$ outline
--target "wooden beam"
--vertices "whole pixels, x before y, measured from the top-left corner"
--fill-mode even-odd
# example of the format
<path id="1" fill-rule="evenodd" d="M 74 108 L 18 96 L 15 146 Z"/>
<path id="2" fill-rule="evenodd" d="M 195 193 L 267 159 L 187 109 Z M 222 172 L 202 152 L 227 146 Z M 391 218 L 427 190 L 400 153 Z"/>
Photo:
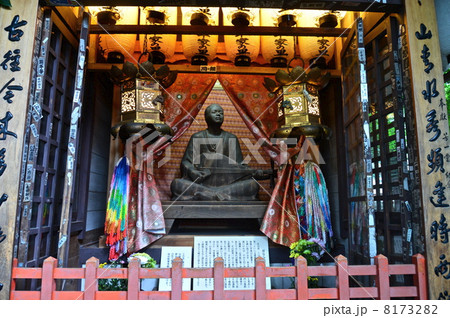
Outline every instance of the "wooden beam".
<path id="1" fill-rule="evenodd" d="M 0 192 L 0 295 L 1 300 L 9 299 L 10 286 L 13 257 L 15 228 L 17 212 L 21 169 L 23 154 L 23 145 L 26 120 L 28 110 L 29 92 L 31 84 L 30 77 L 33 65 L 34 44 L 36 32 L 38 5 L 38 0 L 15 0 L 11 9 L 0 8 L 0 42 L 2 46 L 1 56 L 8 52 L 18 57 L 17 62 L 18 69 L 6 60 L 6 69 L 1 68 L 0 89 L 0 119 L 1 123 L 0 138 L 0 165 L 1 169 L 0 178 L 1 185 Z"/>
<path id="2" fill-rule="evenodd" d="M 446 299 L 445 292 L 450 291 L 450 279 L 448 279 L 448 269 L 445 264 L 450 261 L 449 242 L 445 238 L 445 229 L 450 219 L 449 211 L 450 199 L 450 152 L 449 127 L 442 70 L 442 64 L 434 0 L 423 0 L 419 1 L 405 1 L 408 41 L 411 65 L 410 76 L 413 87 L 414 112 L 416 125 L 422 195 L 422 205 L 424 221 L 424 231 L 429 289 L 429 296 L 431 300 Z M 433 68 L 429 68 L 432 62 Z"/>
<path id="3" fill-rule="evenodd" d="M 232 65 L 226 66 L 222 65 L 218 65 L 214 73 L 225 74 L 247 74 L 270 75 L 274 75 L 280 68 L 270 67 L 237 67 Z M 180 73 L 205 73 L 201 70 L 201 66 L 193 65 L 168 65 L 172 71 L 177 71 Z M 97 63 L 90 63 L 87 65 L 88 71 L 101 72 L 110 71 L 112 65 L 115 65 L 121 69 L 123 64 Z M 340 70 L 330 69 L 328 70 L 324 70 L 324 72 L 330 72 L 332 78 L 340 78 L 341 75 Z M 159 68 L 161 65 L 155 65 L 155 68 Z"/>
<path id="4" fill-rule="evenodd" d="M 79 127 L 79 121 L 82 113 L 84 81 L 85 74 L 86 44 L 88 43 L 89 15 L 84 12 L 82 20 L 77 62 L 77 70 L 75 78 L 74 89 L 71 112 L 71 121 L 70 134 L 68 142 L 68 147 L 66 164 L 64 182 L 63 198 L 62 202 L 60 227 L 58 245 L 58 267 L 67 266 L 68 255 L 70 242 L 71 226 L 71 212 L 72 200 L 74 193 L 73 189 L 76 181 L 76 163 L 78 151 Z"/>
<path id="5" fill-rule="evenodd" d="M 295 27 L 291 28 L 259 26 L 246 27 L 224 26 L 170 25 L 107 25 L 92 25 L 90 28 L 90 34 L 206 34 L 229 35 L 276 35 L 299 36 L 336 37 L 344 37 L 348 35 L 349 30 L 344 28 L 329 28 L 307 27 Z"/>
<path id="6" fill-rule="evenodd" d="M 358 0 L 292 0 L 288 1 L 270 0 L 261 1 L 253 0 L 221 0 L 212 2 L 209 0 L 165 0 L 162 5 L 167 6 L 224 7 L 244 7 L 298 9 L 309 9 L 332 10 L 384 12 L 382 11 L 399 12 L 402 7 L 402 0 L 390 0 L 380 1 Z M 64 1 L 58 0 L 43 0 L 42 2 L 52 6 L 65 5 L 71 5 L 76 6 L 80 5 L 87 6 L 148 6 L 155 5 L 155 1 L 149 0 L 68 0 Z"/>

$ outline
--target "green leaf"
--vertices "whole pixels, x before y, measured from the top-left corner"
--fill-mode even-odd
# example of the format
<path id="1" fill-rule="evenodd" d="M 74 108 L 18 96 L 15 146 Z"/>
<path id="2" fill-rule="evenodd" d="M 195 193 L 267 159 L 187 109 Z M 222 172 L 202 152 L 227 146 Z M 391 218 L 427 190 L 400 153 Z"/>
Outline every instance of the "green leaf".
<path id="1" fill-rule="evenodd" d="M 10 0 L 0 0 L 0 6 L 2 6 L 10 8 L 12 7 Z"/>

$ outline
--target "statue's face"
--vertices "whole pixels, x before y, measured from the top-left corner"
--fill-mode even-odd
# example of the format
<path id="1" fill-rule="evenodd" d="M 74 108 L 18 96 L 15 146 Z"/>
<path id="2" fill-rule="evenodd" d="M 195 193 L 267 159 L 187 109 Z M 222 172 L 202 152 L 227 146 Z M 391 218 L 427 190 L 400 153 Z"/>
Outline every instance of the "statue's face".
<path id="1" fill-rule="evenodd" d="M 209 112 L 207 113 L 206 120 L 209 124 L 210 123 L 221 125 L 223 123 L 224 117 L 224 113 L 222 107 L 221 107 L 218 105 L 213 105 L 209 108 Z"/>

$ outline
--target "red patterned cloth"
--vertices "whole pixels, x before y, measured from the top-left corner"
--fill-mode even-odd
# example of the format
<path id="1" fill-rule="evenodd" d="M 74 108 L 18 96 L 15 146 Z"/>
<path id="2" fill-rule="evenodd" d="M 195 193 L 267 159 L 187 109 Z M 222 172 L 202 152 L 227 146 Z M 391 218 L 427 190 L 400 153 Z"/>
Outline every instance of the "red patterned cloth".
<path id="1" fill-rule="evenodd" d="M 274 162 L 280 168 L 278 172 L 277 183 L 272 193 L 267 210 L 260 229 L 263 233 L 276 243 L 287 246 L 300 239 L 299 223 L 295 201 L 294 182 L 294 167 L 289 160 L 299 152 L 304 141 L 303 135 L 295 147 L 282 150 L 279 144 L 272 143 L 270 139 L 271 134 L 278 128 L 278 106 L 279 100 L 275 94 L 269 93 L 263 85 L 265 76 L 251 75 L 219 75 L 219 80 L 241 117 L 256 139 L 260 141 L 263 148 Z"/>
<path id="2" fill-rule="evenodd" d="M 216 75 L 206 74 L 178 74 L 177 80 L 165 93 L 165 122 L 174 130 L 174 135 L 169 139 L 161 137 L 154 143 L 147 146 L 141 146 L 147 157 L 142 164 L 136 165 L 136 152 L 126 152 L 134 158 L 129 158 L 131 163 L 131 173 L 128 224 L 128 253 L 132 253 L 144 248 L 161 237 L 165 234 L 165 225 L 162 207 L 152 168 L 162 156 L 166 147 L 177 139 L 187 130 L 194 120 L 211 90 L 217 78 Z"/>
<path id="3" fill-rule="evenodd" d="M 295 198 L 293 183 L 294 166 L 289 164 L 290 165 L 285 165 L 279 173 L 275 187 L 260 229 L 263 233 L 276 243 L 288 246 L 292 243 L 300 239 L 299 222 L 294 198 Z"/>
<path id="4" fill-rule="evenodd" d="M 276 95 L 267 91 L 263 84 L 263 80 L 264 76 L 252 75 L 231 75 L 221 74 L 218 79 L 225 91 L 233 103 L 244 122 L 256 139 L 261 141 L 263 149 L 267 152 L 271 159 L 278 165 L 280 161 L 279 155 L 280 153 L 279 148 L 270 142 L 270 136 L 277 128 L 278 112 L 277 108 L 278 100 Z"/>

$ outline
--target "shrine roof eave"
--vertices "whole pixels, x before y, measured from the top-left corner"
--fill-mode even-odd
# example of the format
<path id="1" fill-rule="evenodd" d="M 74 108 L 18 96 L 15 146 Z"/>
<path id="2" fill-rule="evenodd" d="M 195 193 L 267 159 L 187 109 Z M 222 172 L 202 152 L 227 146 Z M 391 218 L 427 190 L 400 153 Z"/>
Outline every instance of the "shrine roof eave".
<path id="1" fill-rule="evenodd" d="M 403 0 L 385 0 L 381 1 L 367 0 L 347 0 L 343 1 L 329 0 L 291 0 L 287 1 L 267 0 L 216 0 L 212 4 L 210 0 L 164 0 L 157 3 L 161 6 L 189 6 L 230 7 L 243 7 L 297 9 L 335 10 L 356 11 L 381 12 L 401 12 L 403 5 Z M 71 4 L 75 6 L 146 6 L 155 5 L 155 1 L 149 0 L 67 0 L 63 1 L 59 0 L 41 0 L 42 5 L 59 6 Z"/>

